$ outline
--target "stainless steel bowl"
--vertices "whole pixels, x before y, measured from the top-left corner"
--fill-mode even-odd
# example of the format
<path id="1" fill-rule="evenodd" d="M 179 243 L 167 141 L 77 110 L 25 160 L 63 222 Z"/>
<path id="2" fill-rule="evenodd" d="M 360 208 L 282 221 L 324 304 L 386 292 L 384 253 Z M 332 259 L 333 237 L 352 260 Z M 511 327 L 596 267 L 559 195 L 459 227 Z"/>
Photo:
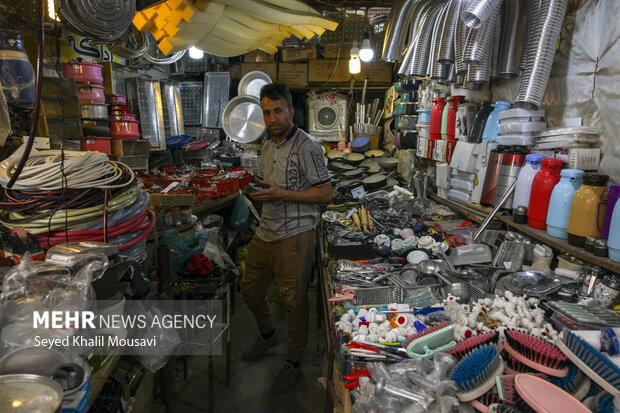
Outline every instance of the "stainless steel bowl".
<path id="1" fill-rule="evenodd" d="M 267 84 L 271 84 L 272 80 L 265 72 L 259 71 L 249 71 L 240 81 L 238 87 L 238 95 L 250 95 L 260 99 L 260 92 L 262 87 Z"/>
<path id="2" fill-rule="evenodd" d="M 241 95 L 230 100 L 223 111 L 222 122 L 222 126 L 227 136 L 236 142 L 245 143 L 250 143 L 258 139 L 263 133 L 266 127 L 263 118 L 262 112 L 258 98 L 250 95 Z"/>
<path id="3" fill-rule="evenodd" d="M 81 115 L 83 119 L 108 120 L 108 104 L 86 104 L 80 106 Z"/>
<path id="4" fill-rule="evenodd" d="M 10 374 L 0 376 L 0 411 L 22 413 L 30 412 L 53 413 L 57 411 L 63 399 L 63 394 L 61 386 L 53 380 L 49 378 L 32 374 Z"/>

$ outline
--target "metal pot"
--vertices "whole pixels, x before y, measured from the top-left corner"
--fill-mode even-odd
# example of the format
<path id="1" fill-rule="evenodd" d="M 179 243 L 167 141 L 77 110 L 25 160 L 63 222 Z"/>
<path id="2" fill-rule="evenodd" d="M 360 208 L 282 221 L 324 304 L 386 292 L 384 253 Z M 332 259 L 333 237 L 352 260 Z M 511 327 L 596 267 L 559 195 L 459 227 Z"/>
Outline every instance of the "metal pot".
<path id="1" fill-rule="evenodd" d="M 89 82 L 99 84 L 103 84 L 102 65 L 86 62 L 71 61 L 67 63 L 62 63 L 62 72 L 63 78 L 67 78 L 74 77 L 75 81 L 79 83 L 82 82 Z"/>
<path id="2" fill-rule="evenodd" d="M 364 179 L 363 180 L 362 182 L 365 188 L 369 190 L 378 189 L 384 187 L 387 183 L 387 177 L 384 175 L 380 174 L 376 174 L 368 177 Z"/>
<path id="3" fill-rule="evenodd" d="M 140 136 L 138 125 L 139 122 L 134 120 L 132 121 L 118 121 L 114 120 L 110 122 L 110 126 L 111 136 L 114 138 L 139 138 Z"/>
<path id="4" fill-rule="evenodd" d="M 108 120 L 108 104 L 86 104 L 80 106 L 80 108 L 82 119 L 89 119 Z"/>
<path id="5" fill-rule="evenodd" d="M 0 376 L 0 411 L 5 412 L 17 412 L 24 413 L 28 412 L 51 413 L 58 412 L 63 399 L 63 394 L 61 386 L 53 380 L 49 378 L 32 374 L 10 374 Z"/>
<path id="6" fill-rule="evenodd" d="M 83 86 L 77 88 L 77 92 L 78 98 L 79 103 L 87 103 L 102 104 L 106 103 L 104 91 L 104 87 L 102 85 L 92 84 L 91 85 Z"/>
<path id="7" fill-rule="evenodd" d="M 345 162 L 352 165 L 358 165 L 364 161 L 366 157 L 362 154 L 358 153 L 348 153 L 343 156 Z"/>

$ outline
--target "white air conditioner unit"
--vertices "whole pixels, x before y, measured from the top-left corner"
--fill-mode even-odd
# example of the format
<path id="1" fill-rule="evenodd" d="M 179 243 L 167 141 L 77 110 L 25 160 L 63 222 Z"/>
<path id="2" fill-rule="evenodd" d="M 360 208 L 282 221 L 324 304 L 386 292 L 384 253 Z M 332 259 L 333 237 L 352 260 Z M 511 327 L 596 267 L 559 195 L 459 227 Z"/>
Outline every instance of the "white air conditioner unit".
<path id="1" fill-rule="evenodd" d="M 322 142 L 339 142 L 339 137 L 338 129 L 339 127 L 344 140 L 348 135 L 348 105 L 347 98 L 340 94 L 334 92 L 318 95 L 312 94 L 307 101 L 307 132 Z"/>

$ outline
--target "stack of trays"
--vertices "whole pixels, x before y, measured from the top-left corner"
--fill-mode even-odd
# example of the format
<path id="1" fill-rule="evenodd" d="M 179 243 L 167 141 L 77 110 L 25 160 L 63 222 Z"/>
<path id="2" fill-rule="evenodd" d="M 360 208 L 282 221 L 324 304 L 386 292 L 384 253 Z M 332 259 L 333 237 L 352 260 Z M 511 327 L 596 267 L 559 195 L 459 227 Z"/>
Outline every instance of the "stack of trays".
<path id="1" fill-rule="evenodd" d="M 593 127 L 568 127 L 552 128 L 544 131 L 536 135 L 534 149 L 544 150 L 553 149 L 562 149 L 585 148 L 596 147 L 599 143 L 599 131 Z"/>
<path id="2" fill-rule="evenodd" d="M 448 198 L 452 200 L 458 201 L 464 203 L 470 199 L 474 187 L 475 173 L 469 173 L 457 170 L 458 169 L 452 169 L 451 177 L 450 182 L 450 188 L 448 191 Z"/>
<path id="3" fill-rule="evenodd" d="M 545 110 L 533 111 L 518 108 L 514 108 L 503 111 L 498 114 L 498 144 L 505 145 L 534 145 L 534 135 L 546 129 L 547 124 L 544 118 L 545 114 Z"/>

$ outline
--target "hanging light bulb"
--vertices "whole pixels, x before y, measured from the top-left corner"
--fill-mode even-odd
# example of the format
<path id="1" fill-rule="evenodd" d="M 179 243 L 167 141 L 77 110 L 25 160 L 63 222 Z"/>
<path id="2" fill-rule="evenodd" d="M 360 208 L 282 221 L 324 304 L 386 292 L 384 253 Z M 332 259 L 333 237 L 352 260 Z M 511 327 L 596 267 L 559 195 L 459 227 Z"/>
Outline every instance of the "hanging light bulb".
<path id="1" fill-rule="evenodd" d="M 362 47 L 359 52 L 359 56 L 362 62 L 368 62 L 372 60 L 374 56 L 374 51 L 371 46 L 370 44 L 369 37 L 369 33 L 367 30 L 364 34 L 364 39 L 362 43 Z"/>
<path id="2" fill-rule="evenodd" d="M 199 49 L 194 46 L 189 49 L 189 54 L 190 58 L 195 59 L 200 59 L 203 57 L 204 53 L 203 51 Z"/>
<path id="3" fill-rule="evenodd" d="M 350 49 L 349 72 L 352 74 L 356 74 L 360 73 L 361 69 L 361 63 L 359 54 L 360 52 L 356 42 L 354 42 L 352 48 Z"/>
<path id="4" fill-rule="evenodd" d="M 55 9 L 55 1 L 53 0 L 49 0 L 47 1 L 48 15 L 49 19 L 53 21 L 60 21 L 60 20 L 57 15 Z"/>

